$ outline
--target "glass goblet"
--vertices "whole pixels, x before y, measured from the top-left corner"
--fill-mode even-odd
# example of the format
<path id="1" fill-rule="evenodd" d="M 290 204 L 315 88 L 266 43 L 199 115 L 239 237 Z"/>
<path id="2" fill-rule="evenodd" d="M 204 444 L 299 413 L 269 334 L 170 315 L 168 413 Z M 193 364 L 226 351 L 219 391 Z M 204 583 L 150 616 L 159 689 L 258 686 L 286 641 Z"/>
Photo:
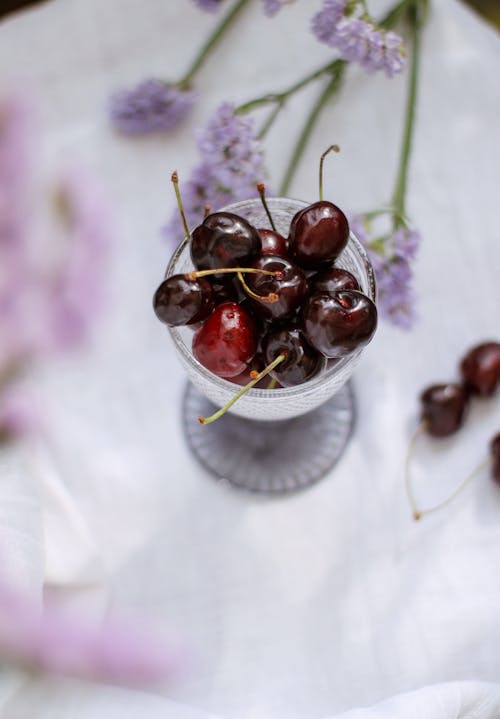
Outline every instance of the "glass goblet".
<path id="1" fill-rule="evenodd" d="M 352 388 L 348 381 L 360 357 L 361 348 L 339 360 L 329 362 L 326 369 L 301 385 L 286 388 L 264 389 L 252 388 L 232 406 L 228 413 L 210 425 L 201 425 L 197 420 L 198 416 L 207 416 L 230 400 L 240 388 L 234 383 L 214 375 L 196 360 L 191 349 L 193 330 L 188 327 L 169 327 L 175 348 L 190 380 L 184 395 L 183 418 L 185 435 L 192 452 L 206 470 L 220 480 L 224 480 L 234 486 L 254 492 L 283 493 L 305 488 L 323 477 L 335 464 L 342 454 L 353 428 L 355 408 Z M 336 261 L 336 265 L 348 270 L 357 278 L 363 292 L 374 301 L 376 292 L 374 274 L 365 250 L 351 232 L 348 245 Z M 267 202 L 277 230 L 287 237 L 292 217 L 309 203 L 287 198 L 269 198 Z M 259 198 L 232 204 L 218 210 L 241 215 L 257 228 L 269 227 L 269 221 Z M 193 270 L 188 240 L 184 240 L 173 255 L 167 269 L 166 276 Z"/>

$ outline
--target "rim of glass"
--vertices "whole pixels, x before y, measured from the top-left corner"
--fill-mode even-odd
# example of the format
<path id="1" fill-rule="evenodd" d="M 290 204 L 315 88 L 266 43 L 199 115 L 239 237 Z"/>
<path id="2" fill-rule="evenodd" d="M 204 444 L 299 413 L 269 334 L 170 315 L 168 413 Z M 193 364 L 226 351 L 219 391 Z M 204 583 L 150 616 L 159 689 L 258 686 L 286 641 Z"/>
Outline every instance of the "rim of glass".
<path id="1" fill-rule="evenodd" d="M 363 347 L 351 354 L 342 358 L 325 371 L 317 374 L 306 382 L 296 386 L 271 389 L 252 388 L 247 392 L 247 396 L 263 399 L 272 398 L 291 398 L 316 389 L 320 389 L 327 380 L 341 371 L 362 353 Z M 237 391 L 238 385 L 228 380 L 215 375 L 198 362 L 186 345 L 178 328 L 174 326 L 167 326 L 176 347 L 191 367 L 205 379 L 225 392 L 229 391 L 233 393 Z M 354 247 L 362 262 L 368 279 L 368 295 L 375 303 L 376 299 L 376 286 L 374 270 L 369 260 L 366 250 L 351 230 L 348 243 Z M 173 275 L 177 264 L 189 242 L 189 238 L 184 238 L 174 252 L 167 266 L 165 277 Z M 217 212 L 230 212 L 237 214 L 238 209 L 261 205 L 261 200 L 252 198 L 227 205 L 217 210 Z M 297 205 L 297 211 L 306 207 L 311 203 L 291 198 L 276 197 L 265 198 L 270 207 L 277 202 L 286 202 Z"/>

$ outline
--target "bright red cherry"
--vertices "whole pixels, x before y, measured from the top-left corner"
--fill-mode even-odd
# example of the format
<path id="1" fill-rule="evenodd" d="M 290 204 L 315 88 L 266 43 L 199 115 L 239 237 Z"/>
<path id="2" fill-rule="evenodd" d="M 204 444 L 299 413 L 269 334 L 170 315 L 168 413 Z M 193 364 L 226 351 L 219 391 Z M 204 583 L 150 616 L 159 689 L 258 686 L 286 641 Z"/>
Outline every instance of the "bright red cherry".
<path id="1" fill-rule="evenodd" d="M 219 304 L 196 332 L 193 338 L 193 354 L 198 361 L 209 370 L 218 376 L 226 378 L 234 377 L 242 373 L 257 351 L 257 330 L 253 319 L 243 307 L 233 302 Z"/>
<path id="2" fill-rule="evenodd" d="M 467 387 L 472 393 L 484 396 L 489 396 L 493 394 L 500 382 L 500 343 L 491 341 L 477 345 L 468 352 L 462 360 L 460 365 L 461 375 Z"/>
<path id="3" fill-rule="evenodd" d="M 345 214 L 335 205 L 330 202 L 321 200 L 314 203 L 297 213 L 292 220 L 290 231 L 288 253 L 294 263 L 305 269 L 319 270 L 329 268 L 346 246 L 349 238 L 349 226 Z"/>
<path id="4" fill-rule="evenodd" d="M 442 437 L 452 434 L 462 426 L 468 407 L 468 393 L 463 384 L 450 383 L 433 385 L 424 390 L 420 398 L 422 406 L 421 418 L 426 422 L 426 431 L 433 436 Z"/>

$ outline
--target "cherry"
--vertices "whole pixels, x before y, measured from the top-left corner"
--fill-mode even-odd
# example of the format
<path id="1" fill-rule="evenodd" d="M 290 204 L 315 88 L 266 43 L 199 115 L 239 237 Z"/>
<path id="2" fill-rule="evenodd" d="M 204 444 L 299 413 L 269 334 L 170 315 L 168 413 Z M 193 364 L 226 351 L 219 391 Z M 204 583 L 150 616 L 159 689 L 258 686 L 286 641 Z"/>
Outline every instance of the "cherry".
<path id="1" fill-rule="evenodd" d="M 305 298 L 307 291 L 307 282 L 303 271 L 284 258 L 276 255 L 265 254 L 257 257 L 251 265 L 256 269 L 282 273 L 280 276 L 274 276 L 262 274 L 250 274 L 245 278 L 251 294 L 250 298 L 256 312 L 265 319 L 269 320 L 284 319 L 292 316 Z M 265 297 L 272 294 L 276 295 L 276 300 L 272 302 L 266 301 Z"/>
<path id="2" fill-rule="evenodd" d="M 285 354 L 285 359 L 271 372 L 271 376 L 275 378 L 283 387 L 299 385 L 309 379 L 318 372 L 325 362 L 324 358 L 308 344 L 300 330 L 294 326 L 269 332 L 262 341 L 265 361 L 268 365 L 281 354 Z"/>
<path id="3" fill-rule="evenodd" d="M 258 232 L 261 238 L 262 245 L 261 254 L 271 254 L 286 257 L 287 253 L 287 239 L 277 231 L 259 227 Z"/>
<path id="4" fill-rule="evenodd" d="M 468 393 L 463 384 L 449 383 L 432 385 L 422 392 L 420 399 L 422 406 L 421 418 L 425 423 L 425 430 L 432 435 L 438 437 L 448 436 L 456 431 L 462 426 L 468 406 Z"/>
<path id="5" fill-rule="evenodd" d="M 208 215 L 201 224 L 193 231 L 191 241 L 191 258 L 196 269 L 218 269 L 248 264 L 251 257 L 259 252 L 262 245 L 259 232 L 243 218 L 234 214 L 226 212 L 220 212 Z"/>
<path id="6" fill-rule="evenodd" d="M 365 295 L 359 291 L 349 290 L 342 290 L 329 294 L 323 293 L 311 295 L 305 304 L 302 316 L 303 330 L 309 343 L 328 358 L 338 358 L 350 353 L 354 350 L 369 343 L 373 336 L 377 325 L 377 310 L 375 304 Z"/>
<path id="7" fill-rule="evenodd" d="M 494 481 L 500 484 L 500 433 L 496 434 L 490 442 L 490 453 L 492 457 L 493 462 L 491 470 L 492 477 Z"/>
<path id="8" fill-rule="evenodd" d="M 331 293 L 340 290 L 354 290 L 361 291 L 361 288 L 356 278 L 347 270 L 340 268 L 332 268 L 332 269 L 319 273 L 309 280 L 312 289 L 312 293 Z"/>
<path id="9" fill-rule="evenodd" d="M 217 274 L 217 275 L 205 278 L 210 282 L 214 298 L 215 305 L 221 304 L 224 302 L 239 302 L 244 295 L 241 284 L 236 276 Z"/>
<path id="10" fill-rule="evenodd" d="M 177 274 L 165 279 L 157 289 L 153 299 L 153 306 L 156 315 L 161 322 L 174 326 L 194 324 L 206 318 L 214 308 L 214 295 L 210 284 L 205 278 L 188 279 L 183 275 Z"/>
<path id="11" fill-rule="evenodd" d="M 335 205 L 331 202 L 320 200 L 303 209 L 293 218 L 290 230 L 289 243 L 289 255 L 296 264 L 305 269 L 314 269 L 318 270 L 328 268 L 346 247 L 349 237 L 349 226 L 345 214 Z"/>
<path id="12" fill-rule="evenodd" d="M 494 393 L 500 381 L 500 343 L 491 341 L 476 345 L 463 358 L 460 365 L 461 374 L 468 390 L 475 394 L 483 396 L 489 396 Z"/>
<path id="13" fill-rule="evenodd" d="M 242 306 L 231 301 L 217 306 L 194 335 L 192 347 L 195 358 L 209 370 L 218 376 L 228 378 L 234 377 L 242 373 L 257 351 L 257 333 L 255 324 L 252 318 Z"/>

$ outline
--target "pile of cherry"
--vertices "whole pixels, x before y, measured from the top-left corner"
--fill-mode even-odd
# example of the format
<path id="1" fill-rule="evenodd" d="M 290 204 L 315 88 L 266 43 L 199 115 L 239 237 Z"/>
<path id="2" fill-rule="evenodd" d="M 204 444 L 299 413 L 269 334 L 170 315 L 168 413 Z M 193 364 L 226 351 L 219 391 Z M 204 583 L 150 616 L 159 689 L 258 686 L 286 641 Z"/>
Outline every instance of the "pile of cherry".
<path id="1" fill-rule="evenodd" d="M 459 365 L 461 381 L 457 382 L 432 385 L 423 391 L 420 398 L 422 409 L 421 413 L 423 430 L 436 437 L 444 437 L 454 433 L 464 424 L 471 397 L 492 397 L 500 385 L 500 342 L 488 341 L 471 348 L 461 360 Z M 490 442 L 489 448 L 492 478 L 500 484 L 500 433 L 497 433 Z"/>
<path id="2" fill-rule="evenodd" d="M 188 325 L 194 328 L 192 351 L 198 361 L 216 375 L 241 384 L 247 379 L 251 381 L 270 373 L 271 386 L 295 386 L 308 380 L 326 367 L 328 360 L 336 361 L 368 343 L 373 337 L 377 323 L 377 310 L 372 300 L 363 293 L 356 278 L 346 270 L 334 265 L 349 240 L 349 225 L 344 213 L 331 202 L 320 200 L 299 211 L 292 219 L 287 238 L 273 229 L 255 228 L 243 217 L 227 212 L 209 213 L 189 238 L 191 257 L 195 270 L 186 274 L 176 274 L 163 281 L 154 295 L 154 308 L 158 319 L 171 326 Z M 272 218 L 263 199 L 271 224 Z"/>

